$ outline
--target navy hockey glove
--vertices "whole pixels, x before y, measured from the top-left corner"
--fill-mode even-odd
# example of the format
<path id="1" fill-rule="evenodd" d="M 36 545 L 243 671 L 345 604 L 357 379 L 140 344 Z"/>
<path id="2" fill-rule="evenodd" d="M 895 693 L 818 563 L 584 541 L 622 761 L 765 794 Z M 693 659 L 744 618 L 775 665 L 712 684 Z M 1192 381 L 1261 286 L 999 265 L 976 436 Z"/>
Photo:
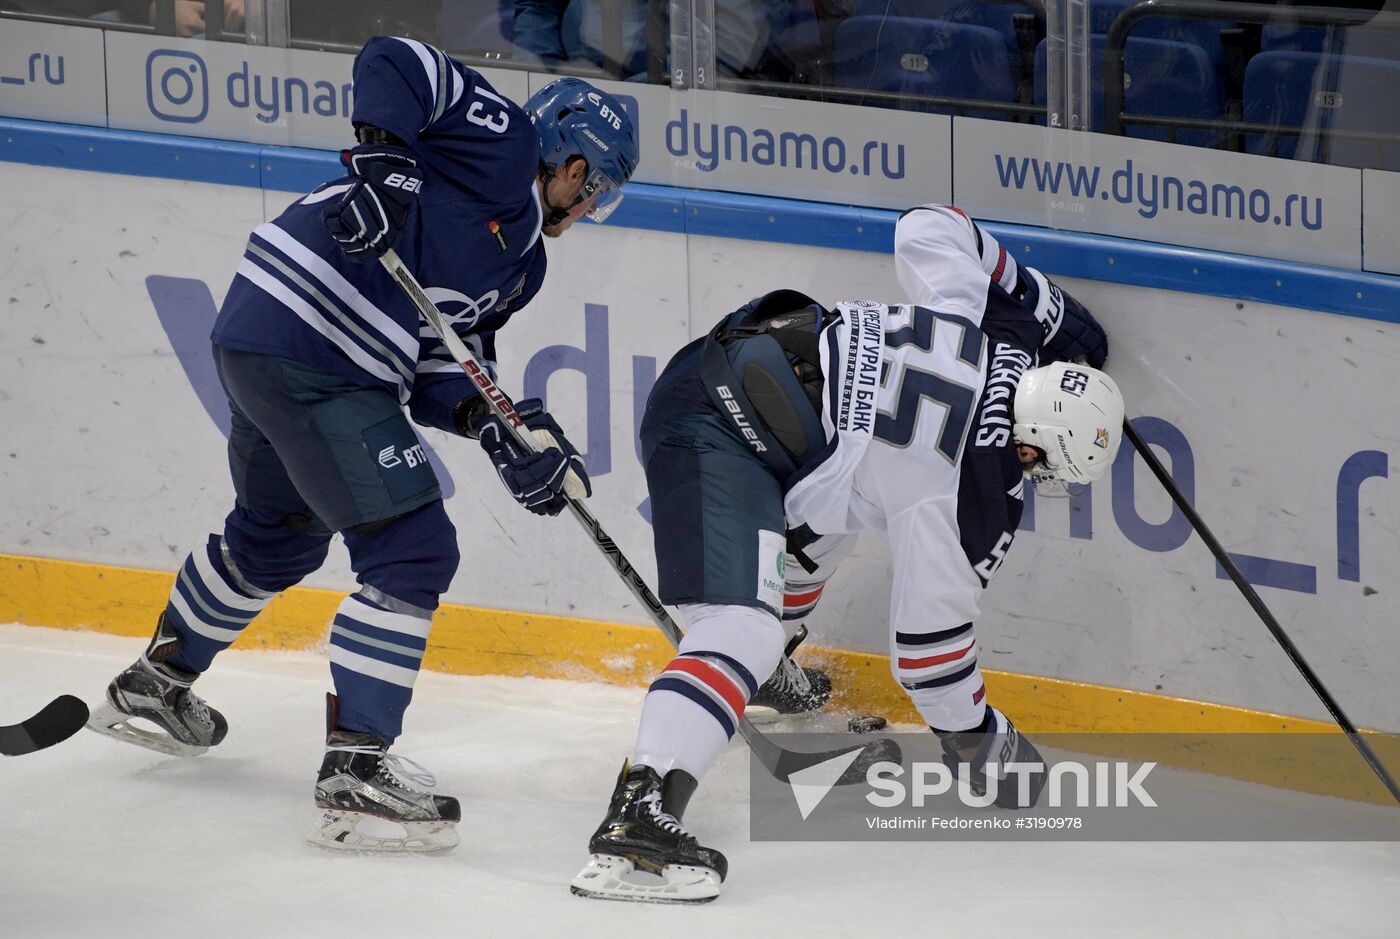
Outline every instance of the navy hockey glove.
<path id="1" fill-rule="evenodd" d="M 1096 368 L 1103 368 L 1108 354 L 1108 342 L 1106 333 L 1090 312 L 1075 298 L 1033 268 L 1023 268 L 1023 272 L 1036 281 L 1039 296 L 1035 315 L 1051 334 L 1043 343 L 1042 363 L 1079 361 Z"/>
<path id="2" fill-rule="evenodd" d="M 412 153 L 404 148 L 386 144 L 363 144 L 341 153 L 341 161 L 354 179 L 348 190 L 322 210 L 322 218 L 328 230 L 351 260 L 360 263 L 379 258 L 395 244 L 421 190 L 423 176 Z"/>
<path id="3" fill-rule="evenodd" d="M 516 442 L 502 419 L 493 414 L 485 415 L 473 429 L 511 495 L 526 508 L 538 515 L 557 515 L 565 506 L 566 498 L 583 499 L 591 495 L 591 485 L 581 457 L 537 398 L 530 398 L 514 404 L 515 410 L 542 450 L 531 454 Z"/>

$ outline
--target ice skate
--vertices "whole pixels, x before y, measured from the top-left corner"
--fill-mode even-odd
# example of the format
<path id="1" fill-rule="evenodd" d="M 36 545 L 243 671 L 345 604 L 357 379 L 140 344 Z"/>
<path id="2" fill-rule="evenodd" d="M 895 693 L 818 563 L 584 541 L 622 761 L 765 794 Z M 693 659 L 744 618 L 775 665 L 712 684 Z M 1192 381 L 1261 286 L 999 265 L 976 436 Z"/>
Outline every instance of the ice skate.
<path id="1" fill-rule="evenodd" d="M 966 772 L 970 791 L 981 798 L 988 790 L 986 768 L 989 761 L 999 763 L 994 804 L 1002 808 L 1014 809 L 1034 807 L 1047 779 L 1045 760 L 1033 744 L 1023 736 L 1001 712 L 988 708 L 992 722 L 986 733 L 975 730 L 946 733 L 934 730 L 943 748 L 943 763 L 959 778 Z M 1005 764 L 1039 764 L 1039 771 L 1007 773 Z M 1026 782 L 1024 795 L 1020 790 L 1023 777 Z"/>
<path id="2" fill-rule="evenodd" d="M 458 799 L 430 793 L 437 780 L 415 761 L 387 753 L 388 742 L 373 735 L 330 729 L 315 791 L 316 804 L 321 811 L 320 823 L 307 840 L 315 846 L 333 850 L 381 853 L 447 853 L 460 842 L 455 826 L 462 816 Z M 334 728 L 334 697 L 329 695 L 330 727 Z"/>
<path id="3" fill-rule="evenodd" d="M 86 727 L 99 733 L 165 754 L 185 757 L 199 755 L 223 740 L 227 730 L 226 719 L 189 689 L 198 674 L 184 672 L 166 663 L 180 648 L 179 637 L 162 612 L 150 645 L 142 657 L 117 676 L 108 686 L 104 702 L 93 709 Z"/>
<path id="4" fill-rule="evenodd" d="M 720 852 L 701 846 L 679 821 L 697 784 L 696 778 L 681 770 L 671 770 L 663 781 L 652 767 L 624 763 L 606 818 L 589 842 L 591 858 L 569 887 L 575 895 L 592 898 L 657 903 L 698 903 L 714 900 L 727 872 L 727 861 Z"/>
<path id="5" fill-rule="evenodd" d="M 775 719 L 780 716 L 810 713 L 820 710 L 832 696 L 832 684 L 828 675 L 821 670 L 799 666 L 791 657 L 796 648 L 807 636 L 806 626 L 800 626 L 789 642 L 776 670 L 760 688 L 750 702 L 746 711 L 750 719 L 759 721 Z"/>

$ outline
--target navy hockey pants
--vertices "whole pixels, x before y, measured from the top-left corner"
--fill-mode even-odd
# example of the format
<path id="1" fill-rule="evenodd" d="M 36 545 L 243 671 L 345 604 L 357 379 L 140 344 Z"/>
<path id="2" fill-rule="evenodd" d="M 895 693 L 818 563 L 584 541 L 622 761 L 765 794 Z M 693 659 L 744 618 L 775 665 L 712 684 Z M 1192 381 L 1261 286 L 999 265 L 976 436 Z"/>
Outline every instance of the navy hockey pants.
<path id="1" fill-rule="evenodd" d="M 729 604 L 764 608 L 778 616 L 782 615 L 786 533 L 781 483 L 713 405 L 702 385 L 699 372 L 701 346 L 698 341 L 683 348 L 664 369 L 650 395 L 641 426 L 642 455 L 651 502 L 660 599 L 667 604 Z"/>
<path id="2" fill-rule="evenodd" d="M 360 589 L 341 604 L 332 623 L 330 643 L 331 670 L 339 698 L 338 725 L 343 729 L 374 734 L 391 741 L 399 734 L 440 594 L 448 588 L 459 560 L 455 530 L 444 511 L 437 479 L 398 401 L 386 390 L 362 387 L 284 358 L 232 351 L 216 346 L 213 353 L 233 414 L 228 456 L 237 500 L 222 532 L 194 550 L 180 572 L 166 612 L 184 641 L 175 667 L 202 673 L 276 593 L 300 581 L 323 563 L 333 531 L 343 536 Z"/>

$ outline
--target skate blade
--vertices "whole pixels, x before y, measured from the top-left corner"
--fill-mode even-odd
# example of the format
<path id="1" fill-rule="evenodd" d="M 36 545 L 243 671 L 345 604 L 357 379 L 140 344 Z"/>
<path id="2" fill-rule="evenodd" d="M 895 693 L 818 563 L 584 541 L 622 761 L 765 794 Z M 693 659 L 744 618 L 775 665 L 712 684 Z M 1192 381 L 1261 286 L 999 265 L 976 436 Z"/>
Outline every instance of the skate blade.
<path id="1" fill-rule="evenodd" d="M 318 826 L 307 838 L 308 843 L 323 849 L 348 853 L 377 854 L 445 854 L 451 852 L 460 841 L 454 822 L 445 820 L 433 821 L 395 821 L 362 813 L 337 810 L 323 810 Z"/>
<path id="2" fill-rule="evenodd" d="M 206 753 L 209 747 L 184 744 L 163 731 L 146 730 L 131 723 L 132 717 L 118 710 L 109 703 L 105 701 L 92 711 L 86 727 L 102 735 L 164 754 L 179 757 L 191 757 Z"/>
<path id="3" fill-rule="evenodd" d="M 569 886 L 572 894 L 583 897 L 622 901 L 679 904 L 710 902 L 719 895 L 720 877 L 715 871 L 705 867 L 669 864 L 664 867 L 659 876 L 639 873 L 633 860 L 615 855 L 594 854 Z M 650 883 L 631 878 L 640 876 L 649 877 Z"/>

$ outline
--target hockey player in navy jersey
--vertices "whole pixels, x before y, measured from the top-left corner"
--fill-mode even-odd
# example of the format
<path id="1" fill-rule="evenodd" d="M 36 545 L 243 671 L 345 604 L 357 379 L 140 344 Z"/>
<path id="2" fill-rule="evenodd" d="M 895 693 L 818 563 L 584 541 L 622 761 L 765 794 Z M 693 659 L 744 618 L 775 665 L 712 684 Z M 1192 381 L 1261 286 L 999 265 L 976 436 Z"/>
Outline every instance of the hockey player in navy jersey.
<path id="1" fill-rule="evenodd" d="M 981 593 L 1000 566 L 1019 526 L 1026 484 L 1047 493 L 1089 483 L 1109 469 L 1120 442 L 1125 407 L 1113 381 L 1099 369 L 1107 357 L 1107 337 L 1088 311 L 1037 271 L 1017 264 L 994 239 L 956 208 L 932 205 L 906 212 L 896 227 L 896 272 L 910 305 L 845 300 L 829 310 L 795 290 L 771 292 L 733 313 L 672 358 L 652 390 L 640 431 L 651 502 L 662 602 L 679 605 L 688 629 L 676 655 L 649 687 L 632 756 L 623 765 L 605 818 L 588 844 L 592 858 L 571 886 L 577 894 L 610 899 L 698 902 L 715 898 L 728 866 L 722 853 L 699 844 L 681 822 L 688 799 L 732 736 L 762 677 L 771 673 L 784 650 L 783 610 L 807 614 L 861 529 L 882 534 L 891 546 L 893 583 L 888 635 L 892 673 L 941 742 L 946 762 L 973 786 L 987 786 L 991 763 L 1000 782 L 1007 762 L 1037 762 L 1036 750 L 986 698 L 974 632 Z M 1011 808 L 1035 804 L 1044 773 L 1026 787 L 998 785 L 995 802 Z M 663 883 L 632 877 L 637 868 L 663 877 Z"/>
<path id="2" fill-rule="evenodd" d="M 312 840 L 327 847 L 431 852 L 457 844 L 458 800 L 430 793 L 431 778 L 386 752 L 401 730 L 437 603 L 458 569 L 458 543 L 435 476 L 408 420 L 479 440 L 511 495 L 533 513 L 551 515 L 590 492 L 583 461 L 537 398 L 514 405 L 545 449 L 524 452 L 474 392 L 474 386 L 377 260 L 392 246 L 478 358 L 494 370 L 496 332 L 537 293 L 546 272 L 545 238 L 559 236 L 585 214 L 599 222 L 614 209 L 638 160 L 637 133 L 616 99 L 576 78 L 558 79 L 520 106 L 499 95 L 481 75 L 418 41 L 374 37 L 357 55 L 353 69 L 355 147 L 340 155 L 347 175 L 322 186 L 252 233 L 213 330 L 214 356 L 233 416 L 228 452 L 237 500 L 222 530 L 194 549 L 183 565 L 147 652 L 114 680 L 89 726 L 104 733 L 172 754 L 198 754 L 224 739 L 228 722 L 189 688 L 273 597 L 321 566 L 334 532 L 344 539 L 360 588 L 342 602 L 331 625 L 327 747 L 314 792 L 323 820 Z M 369 815 L 401 823 L 401 837 L 370 834 L 356 826 Z M 134 717 L 153 722 L 159 732 L 132 724 Z"/>

